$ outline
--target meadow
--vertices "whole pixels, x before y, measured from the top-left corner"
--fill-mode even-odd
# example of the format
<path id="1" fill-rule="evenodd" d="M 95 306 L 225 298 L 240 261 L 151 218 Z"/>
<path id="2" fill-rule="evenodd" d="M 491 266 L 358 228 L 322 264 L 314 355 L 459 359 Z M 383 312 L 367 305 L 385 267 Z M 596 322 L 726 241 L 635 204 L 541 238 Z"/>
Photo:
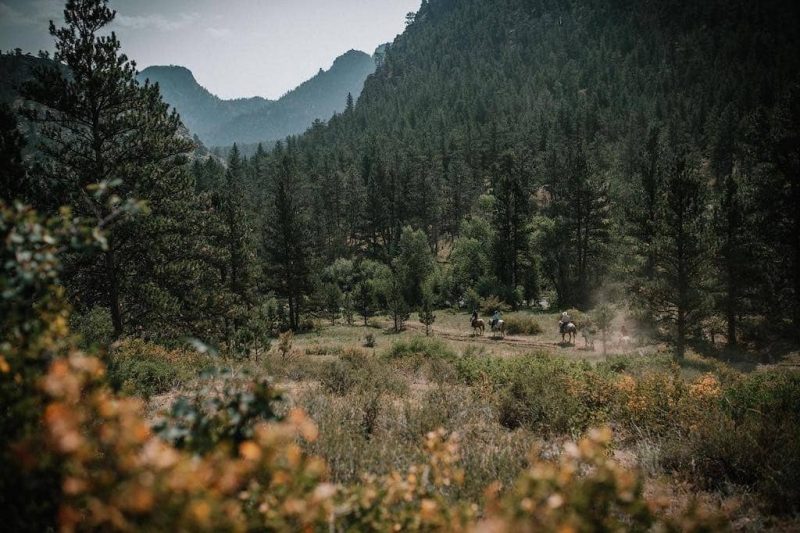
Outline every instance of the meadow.
<path id="1" fill-rule="evenodd" d="M 285 336 L 257 357 L 235 360 L 220 356 L 175 360 L 168 351 L 137 341 L 124 341 L 110 352 L 111 381 L 126 393 L 146 396 L 149 423 L 173 430 L 184 413 L 174 407 L 192 402 L 203 416 L 217 416 L 250 383 L 265 380 L 281 395 L 270 404 L 277 418 L 301 408 L 318 429 L 318 437 L 301 445 L 306 453 L 326 460 L 330 482 L 342 486 L 360 486 L 366 473 L 385 477 L 427 460 L 426 434 L 457 434 L 461 480 L 441 491 L 446 502 L 474 506 L 479 516 L 485 512 L 487 493 L 513 494 L 521 476 L 538 461 L 559 459 L 570 445 L 603 428 L 611 433 L 603 455 L 625 470 L 641 476 L 643 498 L 659 515 L 679 520 L 693 512 L 734 530 L 793 529 L 800 495 L 793 480 L 800 476 L 800 373 L 789 359 L 780 364 L 761 364 L 755 355 L 727 362 L 691 352 L 678 363 L 663 346 L 635 338 L 621 346 L 618 332 L 609 334 L 606 357 L 599 340 L 591 350 L 580 336 L 575 345 L 563 344 L 556 328 L 557 314 L 512 313 L 505 320 L 538 324 L 537 335 L 473 336 L 467 314 L 440 310 L 429 337 L 413 315 L 405 331 L 394 334 L 388 316 L 371 319 L 368 328 L 318 321 L 312 333 Z M 132 359 L 147 370 L 138 373 L 120 362 Z"/>

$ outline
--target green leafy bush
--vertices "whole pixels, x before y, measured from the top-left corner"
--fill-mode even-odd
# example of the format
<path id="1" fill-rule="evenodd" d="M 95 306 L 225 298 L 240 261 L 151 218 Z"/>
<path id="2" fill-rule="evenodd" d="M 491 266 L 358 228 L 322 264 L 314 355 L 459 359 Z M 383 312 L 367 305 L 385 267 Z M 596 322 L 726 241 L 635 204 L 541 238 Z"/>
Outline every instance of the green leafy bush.
<path id="1" fill-rule="evenodd" d="M 513 335 L 537 335 L 541 333 L 542 329 L 539 323 L 532 317 L 521 315 L 511 315 L 504 319 L 507 333 Z"/>
<path id="2" fill-rule="evenodd" d="M 783 371 L 765 372 L 747 376 L 731 386 L 721 388 L 681 423 L 680 431 L 665 443 L 665 467 L 680 471 L 703 486 L 716 488 L 728 482 L 752 487 L 762 494 L 773 512 L 792 513 L 800 512 L 800 488 L 796 481 L 800 476 L 800 373 Z M 695 384 L 693 391 L 702 390 L 703 378 Z M 703 402 L 702 395 L 694 401 Z"/>
<path id="3" fill-rule="evenodd" d="M 248 382 L 243 387 L 226 380 L 226 386 L 220 391 L 215 388 L 214 382 L 210 379 L 189 396 L 182 396 L 173 403 L 168 413 L 157 422 L 153 429 L 162 438 L 177 448 L 205 454 L 221 444 L 228 444 L 232 453 L 236 453 L 242 443 L 254 438 L 257 425 L 264 422 L 280 420 L 274 409 L 274 403 L 282 399 L 281 395 L 265 380 Z M 224 377 L 225 371 L 208 374 L 207 378 Z"/>
<path id="4" fill-rule="evenodd" d="M 384 360 L 370 355 L 360 350 L 346 349 L 339 359 L 328 364 L 322 371 L 320 381 L 325 390 L 336 395 L 343 396 L 352 392 L 361 393 L 375 391 L 402 394 L 406 389 L 406 383 L 394 373 Z"/>
<path id="5" fill-rule="evenodd" d="M 96 306 L 81 314 L 73 314 L 71 317 L 71 328 L 81 336 L 82 344 L 85 348 L 107 346 L 113 341 L 114 337 L 113 325 L 110 314 L 107 308 Z"/>
<path id="6" fill-rule="evenodd" d="M 171 349 L 139 339 L 127 339 L 111 347 L 109 354 L 108 372 L 110 384 L 116 389 L 131 394 L 147 397 L 169 391 L 197 377 L 201 371 L 210 365 L 209 358 L 194 351 L 180 348 Z"/>
<path id="7" fill-rule="evenodd" d="M 418 336 L 410 339 L 394 342 L 390 348 L 385 352 L 385 356 L 389 359 L 399 359 L 420 356 L 428 358 L 437 358 L 450 360 L 455 359 L 456 354 L 440 340 Z"/>

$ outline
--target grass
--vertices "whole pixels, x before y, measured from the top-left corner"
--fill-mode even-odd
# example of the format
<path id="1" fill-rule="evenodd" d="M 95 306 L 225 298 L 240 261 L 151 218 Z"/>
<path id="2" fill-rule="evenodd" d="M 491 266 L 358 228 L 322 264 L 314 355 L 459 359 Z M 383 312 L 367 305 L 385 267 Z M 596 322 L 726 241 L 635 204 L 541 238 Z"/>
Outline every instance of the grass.
<path id="1" fill-rule="evenodd" d="M 256 375 L 268 375 L 286 390 L 287 405 L 303 407 L 320 428 L 320 439 L 303 446 L 327 460 L 333 482 L 356 483 L 363 472 L 383 474 L 421 460 L 421 436 L 440 427 L 460 433 L 463 468 L 469 473 L 464 484 L 449 496 L 478 502 L 487 485 L 496 480 L 508 486 L 527 464 L 530 450 L 537 446 L 544 454 L 566 438 L 574 437 L 597 425 L 611 423 L 615 427 L 617 446 L 643 468 L 649 478 L 683 487 L 688 480 L 691 493 L 713 493 L 717 502 L 745 493 L 758 494 L 747 514 L 756 517 L 765 504 L 773 513 L 793 509 L 800 497 L 786 489 L 780 496 L 777 489 L 799 472 L 796 461 L 781 459 L 797 453 L 799 421 L 792 410 L 800 411 L 797 395 L 800 383 L 784 370 L 750 376 L 723 362 L 690 354 L 679 366 L 657 346 L 610 356 L 557 347 L 556 332 L 545 330 L 522 339 L 541 342 L 541 347 L 469 337 L 466 314 L 439 311 L 433 338 L 413 329 L 391 336 L 385 328 L 331 326 L 295 337 L 291 355 L 285 358 L 273 351 L 259 362 L 242 362 Z M 547 324 L 558 315 L 519 313 L 520 321 Z M 362 347 L 366 332 L 375 335 L 375 349 Z M 694 389 L 708 376 L 714 376 L 709 389 Z M 191 384 L 180 378 L 173 386 L 185 387 Z M 726 395 L 714 397 L 716 384 Z M 387 324 L 386 319 L 375 318 L 374 323 Z"/>

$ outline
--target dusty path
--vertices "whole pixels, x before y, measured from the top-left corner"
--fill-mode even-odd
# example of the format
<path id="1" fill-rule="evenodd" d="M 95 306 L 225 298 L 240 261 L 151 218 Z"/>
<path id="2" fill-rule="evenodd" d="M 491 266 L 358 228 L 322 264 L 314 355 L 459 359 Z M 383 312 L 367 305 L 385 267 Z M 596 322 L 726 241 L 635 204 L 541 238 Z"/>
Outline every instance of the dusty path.
<path id="1" fill-rule="evenodd" d="M 574 352 L 583 356 L 593 355 L 591 350 L 582 350 L 580 341 L 574 345 L 533 339 L 529 337 L 522 337 L 506 335 L 505 337 L 495 336 L 488 330 L 484 336 L 474 336 L 472 333 L 438 327 L 434 326 L 430 329 L 435 337 L 472 344 L 478 343 L 493 346 L 507 346 L 515 348 L 544 350 L 554 353 L 570 353 Z M 425 326 L 410 321 L 405 324 L 406 329 L 416 331 L 425 331 Z M 593 354 L 599 356 L 599 351 Z"/>

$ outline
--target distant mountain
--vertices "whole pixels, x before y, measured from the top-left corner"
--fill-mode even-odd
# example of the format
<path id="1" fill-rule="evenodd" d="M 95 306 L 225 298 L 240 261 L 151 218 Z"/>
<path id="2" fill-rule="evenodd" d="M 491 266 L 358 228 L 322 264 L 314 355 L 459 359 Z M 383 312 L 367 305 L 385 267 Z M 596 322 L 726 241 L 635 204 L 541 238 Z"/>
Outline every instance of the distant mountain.
<path id="1" fill-rule="evenodd" d="M 30 102 L 25 102 L 20 95 L 22 85 L 32 79 L 36 69 L 60 68 L 68 75 L 68 68 L 49 59 L 45 59 L 28 54 L 16 53 L 0 53 L 0 104 L 7 104 L 15 108 L 30 106 Z M 39 137 L 36 127 L 23 117 L 18 115 L 19 127 L 28 141 L 25 151 L 27 155 L 34 156 L 37 151 Z M 212 155 L 202 143 L 194 138 L 197 146 L 190 159 L 203 159 Z M 252 103 L 249 108 L 245 100 L 237 101 L 243 113 L 257 108 Z M 193 135 L 186 126 L 179 130 L 180 136 L 189 139 L 193 139 Z M 209 93 L 210 98 L 220 100 Z M 264 100 L 262 99 L 248 99 L 252 100 Z M 175 97 L 177 93 L 170 95 Z"/>
<path id="2" fill-rule="evenodd" d="M 363 52 L 351 50 L 335 60 L 331 68 L 326 71 L 321 69 L 317 75 L 275 101 L 258 98 L 227 100 L 220 99 L 201 86 L 188 69 L 181 67 L 150 67 L 142 71 L 138 76 L 141 82 L 147 79 L 159 83 L 164 100 L 177 109 L 187 127 L 209 146 L 228 146 L 235 142 L 244 144 L 261 142 L 270 143 L 290 135 L 302 133 L 317 119 L 327 120 L 335 113 L 344 110 L 348 92 L 357 100 L 363 88 L 366 78 L 376 70 L 375 58 Z"/>
<path id="3" fill-rule="evenodd" d="M 178 110 L 184 123 L 188 129 L 205 141 L 219 125 L 242 115 L 263 111 L 274 105 L 273 101 L 258 97 L 228 100 L 224 100 L 211 93 L 199 84 L 190 70 L 180 66 L 151 66 L 138 73 L 137 79 L 144 84 L 145 79 L 159 84 L 162 96 L 171 106 Z"/>

